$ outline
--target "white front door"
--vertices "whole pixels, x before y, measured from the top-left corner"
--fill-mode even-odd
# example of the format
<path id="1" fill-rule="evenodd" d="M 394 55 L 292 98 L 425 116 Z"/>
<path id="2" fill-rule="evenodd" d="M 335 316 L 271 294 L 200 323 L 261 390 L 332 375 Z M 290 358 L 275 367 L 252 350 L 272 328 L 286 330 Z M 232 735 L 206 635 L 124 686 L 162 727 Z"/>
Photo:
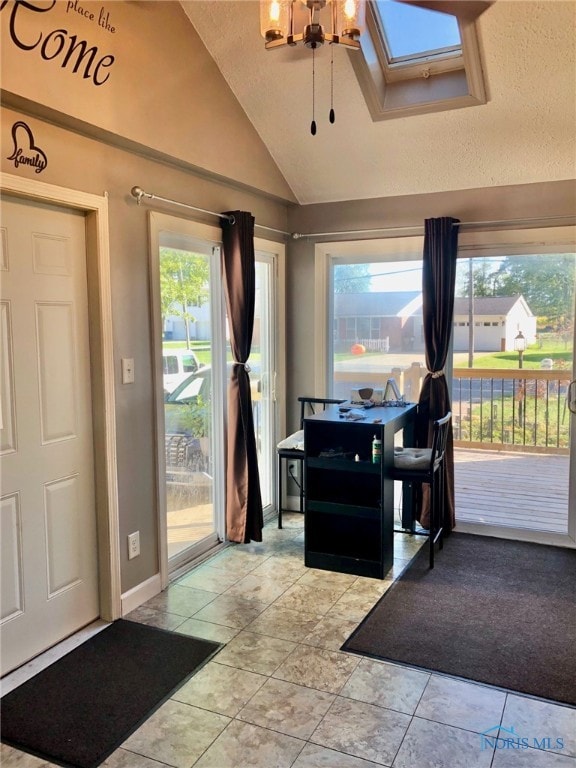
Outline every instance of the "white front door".
<path id="1" fill-rule="evenodd" d="M 0 236 L 1 303 L 0 307 L 1 477 L 1 604 L 0 629 L 2 674 L 8 672 L 99 617 L 96 525 L 85 237 L 85 220 L 82 213 L 3 197 Z"/>

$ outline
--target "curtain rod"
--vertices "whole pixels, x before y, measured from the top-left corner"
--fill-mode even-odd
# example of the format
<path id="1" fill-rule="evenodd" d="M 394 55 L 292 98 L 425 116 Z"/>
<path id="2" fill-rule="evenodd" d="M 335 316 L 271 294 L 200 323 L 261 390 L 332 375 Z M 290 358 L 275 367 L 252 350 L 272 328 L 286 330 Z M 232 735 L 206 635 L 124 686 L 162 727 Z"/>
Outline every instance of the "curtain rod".
<path id="1" fill-rule="evenodd" d="M 234 216 L 208 210 L 177 201 L 154 194 L 146 192 L 139 186 L 134 186 L 131 190 L 131 194 L 137 200 L 137 204 L 140 205 L 143 198 L 157 200 L 191 210 L 215 216 L 222 219 L 227 219 L 232 225 L 234 222 Z M 282 230 L 277 229 L 258 224 L 255 224 L 255 227 L 287 236 L 291 234 Z"/>
<path id="2" fill-rule="evenodd" d="M 309 238 L 385 233 L 391 233 L 410 232 L 413 236 L 424 234 L 424 226 L 417 225 L 409 226 L 374 228 L 369 229 L 306 233 L 288 232 L 259 224 L 255 224 L 256 227 L 290 237 L 294 240 Z M 508 226 L 532 224 L 537 226 L 546 222 L 568 219 L 575 221 L 575 217 L 571 215 L 518 219 L 512 220 L 499 220 L 468 222 L 461 222 L 452 226 L 471 228 L 489 226 Z M 222 213 L 208 210 L 146 192 L 140 186 L 134 186 L 130 192 L 140 206 L 143 198 L 157 200 L 191 210 L 226 219 L 233 223 L 234 217 Z"/>
<path id="3" fill-rule="evenodd" d="M 410 231 L 412 235 L 419 235 L 424 234 L 424 226 L 417 225 L 407 226 L 376 228 L 357 230 L 348 230 L 328 232 L 321 232 L 305 234 L 297 233 L 292 233 L 292 238 L 296 240 L 309 237 L 323 237 L 332 236 L 355 235 L 383 232 L 393 233 Z M 496 225 L 500 226 L 507 225 L 524 225 L 532 223 L 536 226 L 545 222 L 569 219 L 576 223 L 576 218 L 573 214 L 556 216 L 507 220 L 478 221 L 454 223 L 453 226 L 471 228 Z"/>

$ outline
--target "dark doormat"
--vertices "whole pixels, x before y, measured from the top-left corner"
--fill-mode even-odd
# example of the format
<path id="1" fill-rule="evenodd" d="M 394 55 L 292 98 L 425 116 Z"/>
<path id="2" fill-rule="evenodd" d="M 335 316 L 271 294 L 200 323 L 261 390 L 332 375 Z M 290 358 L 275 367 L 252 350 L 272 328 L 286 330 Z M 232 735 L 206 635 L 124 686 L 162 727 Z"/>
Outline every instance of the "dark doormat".
<path id="1" fill-rule="evenodd" d="M 95 768 L 107 757 L 156 709 L 222 646 L 218 643 L 177 634 L 127 620 L 118 620 L 52 665 L 1 698 L 1 741 L 54 763 L 75 768 Z"/>
<path id="2" fill-rule="evenodd" d="M 576 706 L 576 550 L 472 535 L 454 533 L 447 538 L 433 570 L 428 569 L 428 544 L 424 546 L 409 567 L 387 592 L 345 643 L 341 649 L 377 658 L 402 663 Z"/>

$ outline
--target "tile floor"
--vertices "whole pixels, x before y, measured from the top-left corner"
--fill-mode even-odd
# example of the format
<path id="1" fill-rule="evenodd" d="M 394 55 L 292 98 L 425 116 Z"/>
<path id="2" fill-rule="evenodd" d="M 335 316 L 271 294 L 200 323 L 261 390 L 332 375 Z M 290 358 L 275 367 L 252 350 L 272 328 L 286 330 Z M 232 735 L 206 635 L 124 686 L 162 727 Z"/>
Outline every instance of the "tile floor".
<path id="1" fill-rule="evenodd" d="M 264 529 L 264 543 L 230 546 L 200 565 L 127 617 L 170 630 L 211 639 L 225 644 L 218 654 L 168 700 L 103 764 L 104 768 L 332 768 L 565 768 L 576 768 L 576 709 L 505 692 L 485 686 L 341 652 L 342 643 L 406 565 L 423 541 L 398 535 L 393 573 L 382 581 L 304 568 L 302 516 L 288 514 L 282 532 L 272 522 Z M 47 768 L 50 764 L 2 745 L 0 761 L 3 768 Z M 495 748 L 495 735 L 500 732 L 502 748 Z"/>

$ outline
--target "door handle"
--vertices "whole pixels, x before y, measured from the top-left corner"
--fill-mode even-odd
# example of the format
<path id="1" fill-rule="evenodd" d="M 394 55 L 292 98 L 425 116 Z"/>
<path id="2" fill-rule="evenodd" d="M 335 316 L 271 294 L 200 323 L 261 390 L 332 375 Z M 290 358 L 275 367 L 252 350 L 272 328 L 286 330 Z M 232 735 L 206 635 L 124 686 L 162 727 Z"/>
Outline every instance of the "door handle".
<path id="1" fill-rule="evenodd" d="M 568 408 L 572 414 L 576 414 L 576 380 L 573 380 L 569 385 L 566 396 Z"/>

